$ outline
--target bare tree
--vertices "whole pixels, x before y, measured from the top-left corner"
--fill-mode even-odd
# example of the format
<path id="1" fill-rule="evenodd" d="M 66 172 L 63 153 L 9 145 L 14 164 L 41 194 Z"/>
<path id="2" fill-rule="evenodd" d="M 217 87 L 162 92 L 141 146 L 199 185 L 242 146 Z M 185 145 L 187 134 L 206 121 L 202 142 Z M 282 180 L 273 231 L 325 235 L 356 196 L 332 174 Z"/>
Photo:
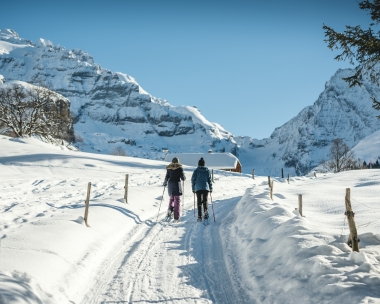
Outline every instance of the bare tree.
<path id="1" fill-rule="evenodd" d="M 115 148 L 111 153 L 111 155 L 120 156 L 127 156 L 126 152 L 119 146 Z"/>
<path id="2" fill-rule="evenodd" d="M 15 137 L 30 136 L 34 134 L 47 138 L 48 136 L 63 138 L 70 122 L 70 115 L 66 113 L 61 113 L 68 107 L 63 104 L 68 101 L 58 94 L 48 89 L 31 85 L 29 86 L 22 86 L 17 84 L 0 89 L 0 122 L 4 128 L 13 133 Z"/>
<path id="3" fill-rule="evenodd" d="M 349 170 L 356 168 L 356 164 L 357 160 L 355 159 L 354 154 L 347 145 L 341 138 L 335 138 L 330 148 L 330 160 L 324 164 L 326 167 L 337 172 Z"/>

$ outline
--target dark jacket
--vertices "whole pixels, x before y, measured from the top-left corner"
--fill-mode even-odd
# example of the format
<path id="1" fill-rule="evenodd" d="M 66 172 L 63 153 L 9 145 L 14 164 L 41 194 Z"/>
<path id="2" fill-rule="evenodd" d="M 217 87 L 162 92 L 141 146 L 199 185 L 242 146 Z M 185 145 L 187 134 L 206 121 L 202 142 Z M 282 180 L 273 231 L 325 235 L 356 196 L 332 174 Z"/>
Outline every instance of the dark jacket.
<path id="1" fill-rule="evenodd" d="M 208 168 L 203 166 L 199 166 L 194 170 L 191 181 L 192 183 L 192 190 L 195 192 L 202 190 L 212 191 L 212 187 L 211 174 Z"/>
<path id="2" fill-rule="evenodd" d="M 183 170 L 182 165 L 178 163 L 171 163 L 166 167 L 167 171 L 166 176 L 163 184 L 168 186 L 168 192 L 169 196 L 180 196 L 184 193 L 183 192 L 180 179 L 184 181 L 186 179 Z"/>

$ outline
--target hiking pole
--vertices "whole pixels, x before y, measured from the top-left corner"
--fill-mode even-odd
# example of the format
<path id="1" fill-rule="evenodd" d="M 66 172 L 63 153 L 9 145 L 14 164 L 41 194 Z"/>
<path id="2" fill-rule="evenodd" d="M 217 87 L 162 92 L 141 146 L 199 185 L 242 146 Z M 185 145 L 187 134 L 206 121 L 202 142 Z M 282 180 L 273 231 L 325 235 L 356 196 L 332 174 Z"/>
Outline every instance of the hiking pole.
<path id="1" fill-rule="evenodd" d="M 185 204 L 184 206 L 185 199 L 185 191 L 184 180 L 183 182 L 183 205 L 181 209 L 182 209 L 182 216 L 184 216 L 184 215 L 185 210 L 184 212 Z"/>
<path id="2" fill-rule="evenodd" d="M 211 191 L 210 193 L 211 203 L 213 212 L 214 222 L 216 222 L 214 211 L 214 206 L 213 205 Z"/>
<path id="3" fill-rule="evenodd" d="M 194 218 L 195 216 L 195 192 L 194 194 Z"/>
<path id="4" fill-rule="evenodd" d="M 163 196 L 165 191 L 166 186 L 164 186 L 164 188 L 161 200 L 159 209 L 156 221 L 157 223 L 158 219 L 158 218 L 161 206 L 163 200 Z"/>

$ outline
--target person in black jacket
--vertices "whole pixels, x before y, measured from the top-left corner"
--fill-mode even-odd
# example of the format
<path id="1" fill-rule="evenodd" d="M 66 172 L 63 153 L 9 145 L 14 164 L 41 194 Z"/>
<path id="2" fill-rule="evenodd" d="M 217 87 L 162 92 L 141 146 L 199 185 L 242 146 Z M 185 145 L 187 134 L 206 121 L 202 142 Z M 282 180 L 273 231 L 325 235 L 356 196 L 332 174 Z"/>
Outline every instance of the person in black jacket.
<path id="1" fill-rule="evenodd" d="M 179 162 L 179 159 L 176 157 L 174 157 L 171 163 L 166 167 L 167 171 L 163 186 L 168 186 L 168 193 L 170 197 L 168 209 L 168 217 L 172 217 L 171 216 L 174 210 L 174 220 L 179 221 L 180 219 L 180 196 L 182 196 L 183 192 L 181 184 L 181 180 L 183 181 L 186 179 L 183 170 L 182 166 Z"/>

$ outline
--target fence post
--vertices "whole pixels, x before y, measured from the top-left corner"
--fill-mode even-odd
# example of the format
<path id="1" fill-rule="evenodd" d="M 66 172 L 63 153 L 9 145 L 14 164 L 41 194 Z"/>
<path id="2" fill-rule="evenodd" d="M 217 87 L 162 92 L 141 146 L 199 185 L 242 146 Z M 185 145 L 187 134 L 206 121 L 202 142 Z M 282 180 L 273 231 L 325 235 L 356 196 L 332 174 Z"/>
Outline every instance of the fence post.
<path id="1" fill-rule="evenodd" d="M 270 190 L 270 197 L 272 201 L 273 199 L 273 193 L 274 183 L 272 180 Z"/>
<path id="2" fill-rule="evenodd" d="M 87 191 L 86 204 L 85 209 L 84 220 L 87 227 L 89 227 L 88 220 L 89 204 L 90 196 L 91 186 L 91 182 L 88 183 Z"/>
<path id="3" fill-rule="evenodd" d="M 354 219 L 354 213 L 352 210 L 350 198 L 350 188 L 347 188 L 346 191 L 345 202 L 346 210 L 345 214 L 347 217 L 348 222 L 350 231 L 350 233 L 347 244 L 351 247 L 352 247 L 352 251 L 360 252 L 359 251 L 359 241 L 357 233 L 357 231 Z"/>
<path id="4" fill-rule="evenodd" d="M 214 169 L 212 169 L 212 181 L 214 184 Z"/>
<path id="5" fill-rule="evenodd" d="M 269 175 L 268 178 L 268 186 L 271 187 L 271 179 Z"/>
<path id="6" fill-rule="evenodd" d="M 252 169 L 252 177 L 254 180 L 254 171 L 256 170 Z"/>
<path id="7" fill-rule="evenodd" d="M 303 216 L 302 211 L 302 196 L 300 193 L 298 196 L 298 207 L 299 213 L 302 217 Z"/>
<path id="8" fill-rule="evenodd" d="M 314 177 L 318 177 L 316 175 L 316 171 L 314 171 Z"/>
<path id="9" fill-rule="evenodd" d="M 127 200 L 128 194 L 128 184 L 129 174 L 126 174 L 125 183 L 125 187 L 124 185 L 125 191 L 124 198 L 126 203 L 128 204 L 128 198 Z"/>
<path id="10" fill-rule="evenodd" d="M 282 178 L 284 178 L 284 172 L 283 167 L 281 170 L 282 174 Z"/>
<path id="11" fill-rule="evenodd" d="M 290 174 L 288 174 L 288 178 L 287 179 L 289 185 L 290 182 Z"/>

